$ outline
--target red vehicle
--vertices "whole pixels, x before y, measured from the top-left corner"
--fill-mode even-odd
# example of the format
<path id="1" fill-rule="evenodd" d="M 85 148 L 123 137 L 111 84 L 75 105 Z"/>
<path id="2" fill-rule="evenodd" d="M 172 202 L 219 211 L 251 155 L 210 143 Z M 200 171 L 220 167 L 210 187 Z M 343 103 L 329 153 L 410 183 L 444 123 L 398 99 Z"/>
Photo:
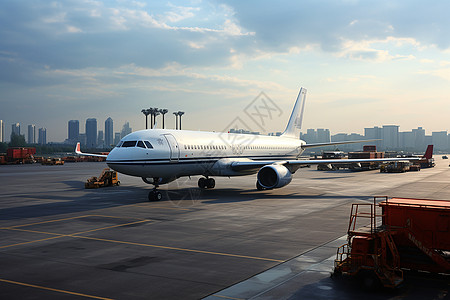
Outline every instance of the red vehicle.
<path id="1" fill-rule="evenodd" d="M 30 163 L 34 162 L 34 156 L 36 153 L 36 148 L 32 147 L 13 147 L 7 149 L 6 159 L 6 163 L 13 163 L 11 164 L 18 163 L 16 164 L 23 163 Z"/>
<path id="2" fill-rule="evenodd" d="M 418 199 L 375 197 L 373 204 L 353 204 L 348 229 L 348 243 L 338 248 L 335 264 L 334 274 L 340 274 L 350 276 L 357 276 L 363 279 L 363 284 L 368 288 L 380 283 L 386 287 L 395 287 L 403 282 L 403 273 L 404 269 L 450 274 L 450 201 Z M 368 226 L 357 229 L 357 222 L 364 218 L 370 222 Z M 378 204 L 375 203 L 380 199 L 384 200 Z"/>

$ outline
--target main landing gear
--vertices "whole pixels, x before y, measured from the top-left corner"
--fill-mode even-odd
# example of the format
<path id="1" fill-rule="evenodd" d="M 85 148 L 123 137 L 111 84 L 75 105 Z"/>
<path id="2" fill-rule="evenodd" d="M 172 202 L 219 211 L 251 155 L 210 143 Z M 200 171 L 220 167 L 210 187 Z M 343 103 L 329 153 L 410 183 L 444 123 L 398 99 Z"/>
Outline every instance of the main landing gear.
<path id="1" fill-rule="evenodd" d="M 207 178 L 202 177 L 198 180 L 198 184 L 199 188 L 204 189 L 211 189 L 215 187 L 215 180 L 212 178 L 205 177 Z"/>

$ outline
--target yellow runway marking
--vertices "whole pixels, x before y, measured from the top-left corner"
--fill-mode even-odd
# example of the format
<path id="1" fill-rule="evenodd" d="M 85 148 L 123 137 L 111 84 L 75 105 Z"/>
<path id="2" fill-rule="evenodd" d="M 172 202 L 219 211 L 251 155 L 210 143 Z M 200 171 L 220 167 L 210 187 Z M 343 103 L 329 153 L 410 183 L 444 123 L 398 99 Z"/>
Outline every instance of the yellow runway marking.
<path id="1" fill-rule="evenodd" d="M 52 235 L 56 235 L 53 237 L 25 242 L 14 244 L 4 246 L 0 246 L 0 249 L 16 246 L 33 243 L 36 242 L 44 241 L 53 239 L 65 237 L 79 237 L 75 235 L 77 235 L 95 231 L 103 230 L 113 228 L 130 225 L 149 221 L 151 220 L 143 220 L 139 221 L 122 224 L 105 227 L 89 230 L 71 234 L 63 234 L 47 232 L 38 231 L 26 229 L 16 228 L 10 228 L 9 230 L 21 231 L 26 232 L 43 234 Z"/>
<path id="2" fill-rule="evenodd" d="M 18 225 L 14 226 L 0 228 L 3 229 L 9 229 L 23 227 L 35 225 L 47 223 L 62 221 L 67 220 L 76 219 L 85 217 L 87 216 L 76 216 L 78 217 L 73 217 L 61 219 L 51 220 L 39 222 L 27 224 Z"/>
<path id="3" fill-rule="evenodd" d="M 55 235 L 52 237 L 14 244 L 4 246 L 0 246 L 0 249 L 29 244 L 54 239 L 65 237 L 79 238 L 113 243 L 124 244 L 148 247 L 171 250 L 187 252 L 207 254 L 248 259 L 276 262 L 284 262 L 284 260 L 280 260 L 268 258 L 250 256 L 208 251 L 173 247 L 149 244 L 140 243 L 106 239 L 83 236 L 81 234 L 114 228 L 146 222 L 153 222 L 155 221 L 146 219 L 128 223 L 104 227 L 80 232 L 69 234 L 63 234 L 48 232 L 38 231 L 20 228 L 28 226 L 46 223 L 82 218 L 92 216 L 107 217 L 109 216 L 95 215 L 83 215 L 85 216 L 74 217 L 62 219 L 33 223 L 25 225 L 19 225 L 1 229 L 4 229 L 51 235 Z"/>
<path id="4" fill-rule="evenodd" d="M 227 297 L 229 296 L 215 295 L 217 294 L 211 296 L 225 299 L 238 300 L 246 300 L 242 298 Z"/>
<path id="5" fill-rule="evenodd" d="M 0 278 L 0 282 L 3 282 L 18 285 L 35 288 L 45 290 L 61 293 L 73 295 L 95 299 L 108 300 L 112 300 L 111 298 L 107 298 L 90 295 L 74 292 L 57 289 L 30 284 L 19 282 L 3 279 Z"/>
<path id="6" fill-rule="evenodd" d="M 164 249 L 181 251 L 185 252 L 189 252 L 207 254 L 224 256 L 241 258 L 257 260 L 260 260 L 276 262 L 284 262 L 284 260 L 279 260 L 267 258 L 249 256 L 233 254 L 217 252 L 215 252 L 200 250 L 189 249 L 173 247 L 157 245 L 139 243 L 115 240 L 104 239 L 100 238 L 80 236 L 76 235 L 71 236 L 75 237 L 100 241 L 116 243 L 148 247 Z"/>
<path id="7" fill-rule="evenodd" d="M 14 244 L 3 246 L 0 247 L 0 249 L 2 249 L 10 247 L 18 246 L 33 243 L 43 241 L 54 239 L 56 239 L 61 237 L 63 236 L 53 236 L 55 237 L 51 237 L 43 239 L 36 240 L 25 242 Z"/>
<path id="8" fill-rule="evenodd" d="M 1 229 L 9 229 L 37 225 L 48 223 L 60 222 L 61 221 L 76 219 L 80 219 L 90 217 L 103 217 L 108 218 L 127 219 L 138 219 L 136 218 L 130 217 L 132 218 L 126 217 L 109 216 L 105 215 L 84 215 L 80 216 L 72 217 L 67 218 L 52 220 L 45 221 L 33 223 L 19 225 L 7 227 L 4 227 L 0 228 Z"/>

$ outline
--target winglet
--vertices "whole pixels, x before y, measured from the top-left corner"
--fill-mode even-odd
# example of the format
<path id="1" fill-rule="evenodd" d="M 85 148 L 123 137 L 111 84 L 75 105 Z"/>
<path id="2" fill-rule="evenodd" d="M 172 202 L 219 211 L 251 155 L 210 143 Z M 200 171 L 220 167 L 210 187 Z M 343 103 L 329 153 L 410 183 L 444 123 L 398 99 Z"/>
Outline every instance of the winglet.
<path id="1" fill-rule="evenodd" d="M 306 97 L 306 92 L 308 91 L 304 88 L 301 88 L 299 92 L 298 96 L 291 114 L 289 121 L 285 130 L 282 135 L 284 137 L 299 138 L 299 135 L 302 123 L 304 109 Z"/>
<path id="2" fill-rule="evenodd" d="M 428 146 L 424 155 L 423 158 L 427 159 L 431 159 L 433 155 L 433 150 L 434 146 L 432 145 L 428 145 Z"/>

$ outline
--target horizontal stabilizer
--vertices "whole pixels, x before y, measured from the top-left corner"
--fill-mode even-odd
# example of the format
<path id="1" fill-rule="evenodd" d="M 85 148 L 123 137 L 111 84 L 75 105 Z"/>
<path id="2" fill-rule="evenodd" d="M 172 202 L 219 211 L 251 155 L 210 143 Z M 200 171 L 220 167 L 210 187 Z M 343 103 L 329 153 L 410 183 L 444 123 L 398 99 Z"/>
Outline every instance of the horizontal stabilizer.
<path id="1" fill-rule="evenodd" d="M 104 157 L 105 158 L 109 155 L 97 154 L 89 153 L 85 153 L 81 152 L 81 149 L 80 142 L 78 142 L 75 149 L 75 153 L 78 155 L 85 156 Z"/>

